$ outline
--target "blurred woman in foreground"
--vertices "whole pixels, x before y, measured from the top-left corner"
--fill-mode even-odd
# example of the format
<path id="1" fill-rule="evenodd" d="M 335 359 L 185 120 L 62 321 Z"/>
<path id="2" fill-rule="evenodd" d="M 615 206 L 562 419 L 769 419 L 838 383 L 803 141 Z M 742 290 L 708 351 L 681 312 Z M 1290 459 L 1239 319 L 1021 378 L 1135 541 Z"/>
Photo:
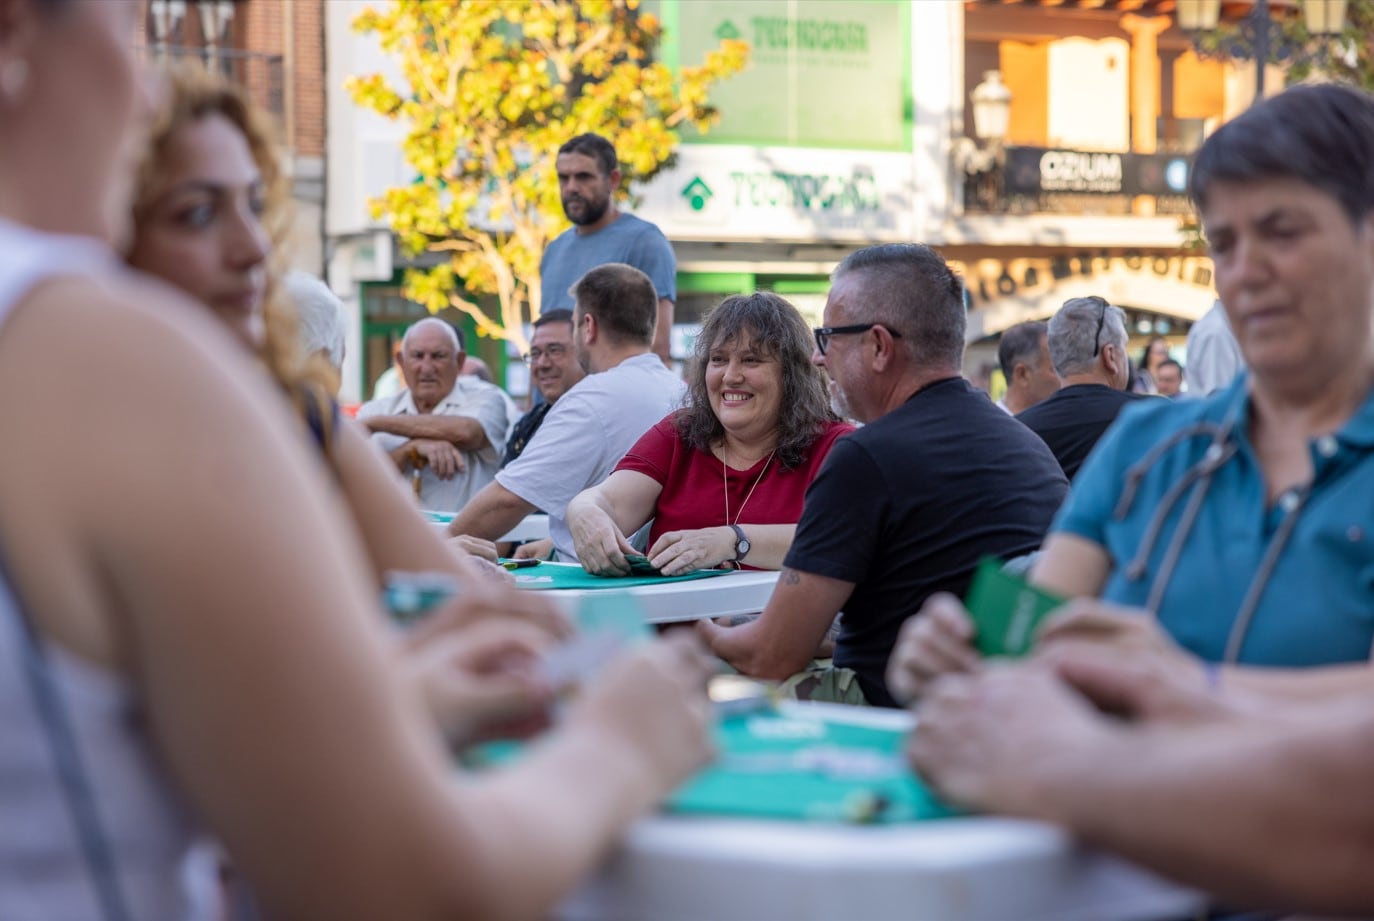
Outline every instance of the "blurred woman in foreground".
<path id="1" fill-rule="evenodd" d="M 186 862 L 200 821 L 225 844 L 271 918 L 540 917 L 602 855 L 625 823 L 668 791 L 706 756 L 704 670 L 690 644 L 645 645 L 608 668 L 546 742 L 510 769 L 475 778 L 457 776 L 427 714 L 400 678 L 375 605 L 377 586 L 356 531 L 328 494 L 311 451 L 275 391 L 214 322 L 181 295 L 123 270 L 109 247 L 129 206 L 129 130 L 148 106 L 131 56 L 139 3 L 0 0 L 0 415 L 14 433 L 0 459 L 0 720 L 6 740 L 0 757 L 0 912 L 2 917 L 215 918 L 213 864 Z M 492 606 L 476 585 L 453 608 L 470 611 Z"/>
<path id="2" fill-rule="evenodd" d="M 321 452 L 362 537 L 378 578 L 390 570 L 448 571 L 460 578 L 472 578 L 476 572 L 418 515 L 394 472 L 380 461 L 365 434 L 340 413 L 332 395 L 335 374 L 324 355 L 303 356 L 298 343 L 298 314 L 282 283 L 282 245 L 289 231 L 288 179 L 281 171 L 265 116 L 250 105 L 239 90 L 195 67 L 170 72 L 165 95 L 140 171 L 134 206 L 134 235 L 128 256 L 129 265 L 168 281 L 207 307 L 246 348 L 259 357 L 294 405 Z M 495 562 L 494 545 L 470 539 L 467 550 Z"/>

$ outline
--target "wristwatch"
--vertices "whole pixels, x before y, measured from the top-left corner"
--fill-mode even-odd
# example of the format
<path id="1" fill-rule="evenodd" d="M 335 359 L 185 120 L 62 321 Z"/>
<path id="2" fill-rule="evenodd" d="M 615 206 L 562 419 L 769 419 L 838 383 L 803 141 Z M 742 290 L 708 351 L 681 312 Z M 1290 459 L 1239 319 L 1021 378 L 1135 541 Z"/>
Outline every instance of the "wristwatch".
<path id="1" fill-rule="evenodd" d="M 751 543 L 742 530 L 737 524 L 730 524 L 729 526 L 734 532 L 736 536 L 735 551 L 734 562 L 739 563 L 751 551 Z"/>

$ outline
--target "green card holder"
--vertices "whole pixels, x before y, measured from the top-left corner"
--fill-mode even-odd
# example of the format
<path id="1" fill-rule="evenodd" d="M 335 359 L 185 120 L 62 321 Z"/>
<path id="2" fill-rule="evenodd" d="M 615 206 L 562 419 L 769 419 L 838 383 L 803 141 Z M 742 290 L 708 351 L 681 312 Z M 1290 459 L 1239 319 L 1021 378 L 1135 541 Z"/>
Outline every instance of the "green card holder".
<path id="1" fill-rule="evenodd" d="M 1019 657 L 1027 655 L 1033 647 L 1038 626 L 1049 613 L 1066 603 L 1064 599 L 1030 585 L 1021 577 L 1005 572 L 999 559 L 989 557 L 980 561 L 964 603 L 976 627 L 974 646 L 983 657 Z"/>

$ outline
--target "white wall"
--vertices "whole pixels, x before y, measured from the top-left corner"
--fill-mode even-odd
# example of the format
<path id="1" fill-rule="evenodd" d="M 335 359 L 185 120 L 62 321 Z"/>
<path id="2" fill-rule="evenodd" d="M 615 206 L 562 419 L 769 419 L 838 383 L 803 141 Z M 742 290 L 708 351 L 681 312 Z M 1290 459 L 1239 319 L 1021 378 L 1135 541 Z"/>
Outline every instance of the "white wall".
<path id="1" fill-rule="evenodd" d="M 910 17 L 912 29 L 912 67 L 911 80 L 914 110 L 913 127 L 913 181 L 918 194 L 914 195 L 916 241 L 929 242 L 952 213 L 960 211 L 956 197 L 956 171 L 952 161 L 952 139 L 962 133 L 964 97 L 964 23 L 963 4 L 957 0 L 934 3 L 923 0 L 912 0 Z"/>
<path id="2" fill-rule="evenodd" d="M 359 233 L 382 225 L 368 217 L 366 199 L 408 178 L 400 148 L 405 132 L 404 127 L 356 105 L 344 87 L 347 78 L 379 71 L 395 84 L 403 83 L 396 58 L 383 53 L 375 37 L 358 35 L 350 26 L 358 14 L 370 4 L 365 0 L 331 0 L 324 4 L 327 71 L 327 151 L 329 159 L 326 233 L 331 236 Z"/>
<path id="3" fill-rule="evenodd" d="M 344 302 L 346 322 L 346 355 L 342 373 L 341 400 L 354 403 L 365 397 L 359 386 L 362 363 L 360 282 L 389 279 L 392 265 L 391 239 L 383 224 L 368 215 L 367 199 L 408 178 L 401 151 L 404 128 L 356 105 L 344 87 L 346 78 L 379 71 L 398 84 L 401 79 L 399 66 L 393 57 L 383 53 L 375 37 L 357 35 L 350 26 L 355 17 L 370 4 L 364 0 L 331 0 L 324 4 L 327 72 L 327 192 L 325 213 L 326 253 L 325 279 Z"/>

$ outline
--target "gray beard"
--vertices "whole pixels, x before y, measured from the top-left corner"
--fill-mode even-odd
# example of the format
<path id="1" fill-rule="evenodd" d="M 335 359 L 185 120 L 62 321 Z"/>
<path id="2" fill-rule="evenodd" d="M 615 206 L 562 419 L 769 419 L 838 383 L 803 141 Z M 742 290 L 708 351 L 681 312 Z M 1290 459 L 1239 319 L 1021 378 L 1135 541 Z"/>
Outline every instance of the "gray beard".
<path id="1" fill-rule="evenodd" d="M 837 384 L 832 379 L 828 385 L 831 409 L 836 415 L 845 420 L 853 421 L 854 417 L 847 399 Z"/>

